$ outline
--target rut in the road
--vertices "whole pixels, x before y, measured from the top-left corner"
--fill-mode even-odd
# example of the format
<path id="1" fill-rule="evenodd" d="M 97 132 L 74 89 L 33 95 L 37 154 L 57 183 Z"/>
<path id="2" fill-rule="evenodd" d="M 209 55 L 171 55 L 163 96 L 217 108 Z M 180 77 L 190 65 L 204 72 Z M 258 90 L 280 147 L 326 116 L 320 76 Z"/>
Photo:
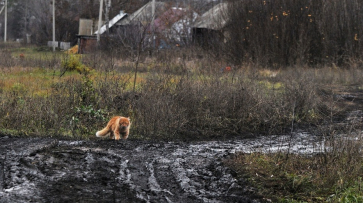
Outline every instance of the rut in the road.
<path id="1" fill-rule="evenodd" d="M 183 143 L 153 143 L 132 141 L 116 142 L 107 140 L 97 141 L 56 141 L 28 140 L 28 143 L 24 142 L 22 146 L 23 150 L 13 149 L 18 143 L 5 147 L 7 158 L 0 167 L 4 167 L 4 192 L 0 192 L 0 197 L 13 202 L 32 201 L 59 202 L 252 202 L 249 192 L 232 176 L 231 171 L 222 164 L 221 158 L 226 155 L 226 149 L 222 149 L 218 146 L 213 147 L 205 145 L 190 145 Z"/>

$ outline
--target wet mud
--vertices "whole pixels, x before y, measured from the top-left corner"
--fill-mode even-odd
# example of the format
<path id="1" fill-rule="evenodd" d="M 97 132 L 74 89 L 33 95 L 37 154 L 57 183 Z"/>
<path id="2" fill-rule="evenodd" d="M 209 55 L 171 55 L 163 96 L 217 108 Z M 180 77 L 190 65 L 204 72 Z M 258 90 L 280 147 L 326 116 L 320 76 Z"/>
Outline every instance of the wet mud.
<path id="1" fill-rule="evenodd" d="M 301 132 L 286 136 L 269 136 L 238 140 L 187 142 L 177 142 L 143 141 L 130 139 L 117 141 L 106 139 L 96 139 L 84 141 L 67 140 L 47 138 L 20 138 L 0 136 L 0 202 L 159 202 L 264 202 L 261 198 L 255 195 L 256 190 L 248 185 L 246 180 L 236 179 L 236 173 L 223 164 L 223 160 L 238 152 L 265 152 L 288 151 L 292 153 L 318 153 L 325 149 L 320 137 Z"/>
<path id="2" fill-rule="evenodd" d="M 258 198 L 253 196 L 248 187 L 240 184 L 233 176 L 233 172 L 222 164 L 222 159 L 237 149 L 231 143 L 222 145 L 218 142 L 210 142 L 194 144 L 188 143 L 158 142 L 142 142 L 134 140 L 119 141 L 105 140 L 76 141 L 40 138 L 22 138 L 0 137 L 0 202 L 259 202 Z"/>

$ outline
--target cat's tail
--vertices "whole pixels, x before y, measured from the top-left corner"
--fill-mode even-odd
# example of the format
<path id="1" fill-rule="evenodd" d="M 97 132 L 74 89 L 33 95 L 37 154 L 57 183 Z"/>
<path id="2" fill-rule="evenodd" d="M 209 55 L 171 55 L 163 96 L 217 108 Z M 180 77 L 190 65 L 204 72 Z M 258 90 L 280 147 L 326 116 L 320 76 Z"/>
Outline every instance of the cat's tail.
<path id="1" fill-rule="evenodd" d="M 106 127 L 105 128 L 101 130 L 96 132 L 96 137 L 103 137 L 108 135 L 109 133 L 109 129 L 110 128 Z"/>

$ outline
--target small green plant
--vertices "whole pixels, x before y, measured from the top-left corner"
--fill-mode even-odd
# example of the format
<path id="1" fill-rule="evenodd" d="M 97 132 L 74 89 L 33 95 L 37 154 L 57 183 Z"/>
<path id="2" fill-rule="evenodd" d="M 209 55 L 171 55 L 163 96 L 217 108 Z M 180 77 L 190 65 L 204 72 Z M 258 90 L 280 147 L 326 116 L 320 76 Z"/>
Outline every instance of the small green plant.
<path id="1" fill-rule="evenodd" d="M 94 103 L 95 101 L 95 90 L 93 86 L 93 80 L 90 75 L 91 69 L 82 63 L 81 59 L 81 55 L 72 55 L 70 54 L 62 60 L 61 64 L 63 71 L 60 76 L 63 76 L 65 72 L 70 72 L 75 71 L 82 75 L 82 82 L 80 87 L 78 87 L 79 89 L 79 94 L 80 102 L 84 105 L 89 105 Z"/>
<path id="2" fill-rule="evenodd" d="M 360 177 L 358 177 L 356 181 L 350 187 L 346 188 L 341 192 L 337 192 L 337 194 L 331 195 L 327 200 L 327 202 L 332 202 L 351 203 L 363 203 L 363 197 L 362 178 Z"/>
<path id="3" fill-rule="evenodd" d="M 73 55 L 69 54 L 71 55 L 66 55 L 66 57 L 62 59 L 61 64 L 63 71 L 61 75 L 62 76 L 65 72 L 69 71 L 70 72 L 75 71 L 81 74 L 86 75 L 90 73 L 91 69 L 82 63 L 81 59 L 81 55 Z"/>
<path id="4" fill-rule="evenodd" d="M 26 91 L 26 90 L 25 86 L 21 83 L 16 82 L 16 83 L 13 84 L 11 88 L 11 90 L 15 93 L 22 93 Z"/>
<path id="5" fill-rule="evenodd" d="M 92 134 L 95 130 L 92 126 L 96 127 L 95 123 L 100 123 L 100 121 L 105 121 L 106 119 L 105 115 L 106 115 L 105 111 L 102 109 L 96 109 L 91 105 L 83 106 L 82 104 L 82 106 L 74 108 L 74 112 L 72 116 L 70 118 L 70 127 L 73 133 L 71 134 L 76 135 L 87 135 Z"/>
<path id="6" fill-rule="evenodd" d="M 106 120 L 105 115 L 105 114 L 104 110 L 100 109 L 93 109 L 95 108 L 91 105 L 89 105 L 87 106 L 75 107 L 77 115 L 78 114 L 82 114 L 88 116 L 90 118 L 94 118 L 102 121 Z"/>
<path id="7" fill-rule="evenodd" d="M 93 80 L 89 77 L 86 75 L 85 74 L 82 78 L 81 90 L 80 94 L 81 102 L 83 105 L 90 105 L 93 103 L 95 103 L 96 97 L 95 89 L 94 88 L 93 84 Z"/>

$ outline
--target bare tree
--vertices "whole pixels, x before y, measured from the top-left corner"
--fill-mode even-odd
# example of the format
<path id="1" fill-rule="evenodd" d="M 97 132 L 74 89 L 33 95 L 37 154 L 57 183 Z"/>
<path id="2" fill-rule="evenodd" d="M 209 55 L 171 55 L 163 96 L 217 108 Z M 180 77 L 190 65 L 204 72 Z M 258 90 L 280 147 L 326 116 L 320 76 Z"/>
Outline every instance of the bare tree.
<path id="1" fill-rule="evenodd" d="M 136 23 L 138 24 L 133 24 L 126 26 L 121 29 L 118 29 L 117 45 L 119 48 L 120 52 L 124 56 L 128 56 L 129 59 L 134 62 L 134 68 L 135 72 L 134 77 L 133 91 L 137 90 L 136 89 L 136 84 L 139 65 L 141 58 L 141 56 L 146 49 L 147 37 L 147 30 L 148 26 L 144 26 L 140 23 Z"/>
<path id="2" fill-rule="evenodd" d="M 358 59 L 362 54 L 362 43 L 361 36 L 363 36 L 362 19 L 363 2 L 359 0 L 350 1 L 346 0 L 341 1 L 337 0 L 328 1 L 320 0 L 313 1 L 307 0 L 268 0 L 264 1 L 244 0 L 230 0 L 227 15 L 230 22 L 221 30 L 216 31 L 214 35 L 218 35 L 224 40 L 216 41 L 210 41 L 208 49 L 214 54 L 236 64 L 252 62 L 271 67 L 290 66 L 296 64 L 307 64 L 313 66 L 326 63 L 335 63 L 342 65 L 353 59 Z M 215 40 L 218 37 L 210 37 Z"/>

